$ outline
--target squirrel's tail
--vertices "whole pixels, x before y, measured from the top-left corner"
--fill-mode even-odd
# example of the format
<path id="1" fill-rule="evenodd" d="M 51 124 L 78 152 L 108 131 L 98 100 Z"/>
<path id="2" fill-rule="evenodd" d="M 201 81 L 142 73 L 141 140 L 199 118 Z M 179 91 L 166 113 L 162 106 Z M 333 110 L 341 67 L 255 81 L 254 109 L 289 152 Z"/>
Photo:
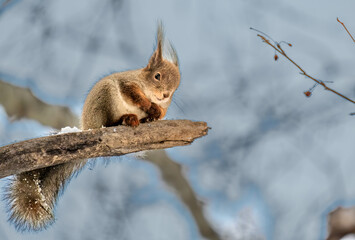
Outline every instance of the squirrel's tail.
<path id="1" fill-rule="evenodd" d="M 14 176 L 10 181 L 7 187 L 5 195 L 5 201 L 8 203 L 10 216 L 9 217 L 9 221 L 13 223 L 18 231 L 23 231 L 30 230 L 37 231 L 47 227 L 54 222 L 54 209 L 58 195 L 64 188 L 74 174 L 78 172 L 85 164 L 87 160 L 82 160 L 75 162 L 71 162 L 54 166 L 22 173 Z"/>

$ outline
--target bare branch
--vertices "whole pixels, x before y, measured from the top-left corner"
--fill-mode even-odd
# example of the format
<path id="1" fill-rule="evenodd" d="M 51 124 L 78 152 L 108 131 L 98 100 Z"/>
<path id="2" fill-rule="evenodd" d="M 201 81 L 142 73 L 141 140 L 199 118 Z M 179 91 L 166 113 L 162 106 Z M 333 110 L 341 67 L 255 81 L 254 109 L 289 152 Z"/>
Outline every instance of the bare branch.
<path id="1" fill-rule="evenodd" d="M 18 87 L 4 81 L 0 80 L 0 104 L 3 105 L 6 112 L 10 119 L 15 120 L 25 118 L 32 119 L 37 121 L 44 125 L 50 126 L 54 128 L 59 129 L 64 126 L 78 126 L 79 121 L 77 117 L 72 113 L 68 107 L 62 106 L 51 105 L 46 103 L 34 96 L 30 89 L 26 88 Z"/>
<path id="2" fill-rule="evenodd" d="M 12 144 L 0 148 L 0 178 L 19 173 L 81 159 L 109 156 L 118 156 L 139 151 L 148 150 L 160 149 L 191 144 L 196 138 L 201 137 L 207 134 L 209 128 L 205 122 L 194 122 L 187 120 L 164 120 L 143 124 L 135 128 L 121 126 L 71 133 L 56 135 L 33 139 Z"/>
<path id="3" fill-rule="evenodd" d="M 339 20 L 339 18 L 337 18 L 337 20 L 344 28 L 355 44 L 355 40 L 351 33 L 350 33 L 344 23 Z"/>
<path id="4" fill-rule="evenodd" d="M 260 34 L 257 34 L 257 36 L 261 38 L 263 42 L 275 49 L 277 52 L 283 56 L 299 69 L 301 72 L 301 74 L 321 85 L 325 88 L 323 89 L 330 91 L 339 96 L 354 104 L 355 104 L 355 101 L 349 98 L 335 90 L 327 86 L 324 81 L 318 80 L 311 76 L 307 74 L 303 68 L 291 59 L 282 48 L 279 43 L 273 41 L 273 43 L 272 43 L 264 36 Z M 250 29 L 254 30 L 253 28 Z"/>
<path id="5" fill-rule="evenodd" d="M 204 203 L 198 197 L 189 183 L 185 176 L 183 166 L 180 164 L 175 162 L 171 159 L 169 157 L 164 150 L 159 150 L 155 151 L 151 151 L 142 159 L 150 162 L 156 166 L 160 170 L 161 176 L 165 183 L 174 190 L 174 191 L 181 200 L 187 207 L 191 213 L 202 236 L 206 239 L 213 240 L 217 240 L 221 239 L 221 238 L 206 218 L 204 214 Z"/>
<path id="6" fill-rule="evenodd" d="M 6 0 L 1 4 L 0 9 L 1 10 L 7 6 L 7 4 L 9 4 L 11 0 Z"/>

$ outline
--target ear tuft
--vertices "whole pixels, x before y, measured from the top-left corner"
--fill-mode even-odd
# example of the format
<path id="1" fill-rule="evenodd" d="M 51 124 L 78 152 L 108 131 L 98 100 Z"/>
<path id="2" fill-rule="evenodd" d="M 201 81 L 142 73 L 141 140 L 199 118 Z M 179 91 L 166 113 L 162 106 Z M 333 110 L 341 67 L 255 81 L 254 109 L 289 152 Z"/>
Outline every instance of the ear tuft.
<path id="1" fill-rule="evenodd" d="M 156 49 L 152 55 L 150 59 L 146 68 L 147 69 L 149 70 L 154 68 L 154 67 L 158 66 L 162 63 L 163 59 L 163 48 L 164 34 L 162 22 L 160 21 L 158 24 L 157 37 L 156 42 L 157 40 L 157 44 Z"/>
<path id="2" fill-rule="evenodd" d="M 157 50 L 159 49 L 162 54 L 163 45 L 164 41 L 164 29 L 162 21 L 160 21 L 158 22 L 157 37 Z"/>
<path id="3" fill-rule="evenodd" d="M 178 67 L 179 66 L 179 62 L 178 58 L 177 53 L 171 42 L 169 41 L 165 49 L 164 48 L 164 53 L 163 55 L 164 59 L 165 59 L 171 62 Z"/>
<path id="4" fill-rule="evenodd" d="M 178 67 L 179 65 L 178 57 L 175 49 L 169 41 L 167 45 L 164 49 L 164 30 L 163 25 L 161 21 L 160 20 L 158 24 L 157 35 L 157 40 L 156 38 L 157 43 L 156 48 L 150 59 L 146 68 L 146 69 L 150 70 L 160 65 L 163 61 L 164 58 L 168 61 L 169 61 Z"/>

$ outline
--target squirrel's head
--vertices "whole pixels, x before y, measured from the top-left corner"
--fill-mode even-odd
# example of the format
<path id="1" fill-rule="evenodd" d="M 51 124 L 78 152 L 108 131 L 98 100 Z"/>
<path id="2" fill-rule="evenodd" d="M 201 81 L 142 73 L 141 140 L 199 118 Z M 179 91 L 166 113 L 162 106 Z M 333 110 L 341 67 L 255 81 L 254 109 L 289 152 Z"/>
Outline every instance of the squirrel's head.
<path id="1" fill-rule="evenodd" d="M 147 91 L 145 94 L 154 102 L 162 106 L 166 105 L 166 107 L 170 104 L 173 94 L 178 87 L 180 82 L 180 76 L 178 58 L 175 50 L 169 42 L 168 47 L 164 49 L 164 37 L 162 24 L 160 23 L 158 27 L 157 36 L 157 45 L 156 49 L 152 55 L 147 65 L 143 70 L 145 85 Z"/>

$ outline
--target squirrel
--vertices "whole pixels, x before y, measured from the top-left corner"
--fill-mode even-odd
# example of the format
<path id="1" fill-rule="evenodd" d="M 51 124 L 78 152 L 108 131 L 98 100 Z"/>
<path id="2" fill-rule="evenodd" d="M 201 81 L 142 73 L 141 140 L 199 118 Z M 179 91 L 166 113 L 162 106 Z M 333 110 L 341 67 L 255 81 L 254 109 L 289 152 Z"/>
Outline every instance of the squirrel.
<path id="1" fill-rule="evenodd" d="M 158 120 L 164 117 L 171 102 L 173 95 L 180 83 L 180 75 L 178 58 L 175 50 L 169 42 L 167 49 L 163 49 L 164 38 L 162 25 L 160 22 L 157 33 L 157 45 L 146 67 L 136 70 L 114 73 L 99 80 L 93 87 L 88 94 L 84 104 L 81 119 L 81 129 L 86 130 L 119 125 L 124 125 L 132 127 L 136 127 L 141 123 Z M 38 231 L 46 228 L 55 222 L 54 210 L 58 197 L 72 177 L 82 169 L 86 163 L 87 158 L 76 161 L 22 173 L 15 175 L 6 188 L 5 197 L 9 207 L 9 221 L 14 224 L 17 231 Z"/>

